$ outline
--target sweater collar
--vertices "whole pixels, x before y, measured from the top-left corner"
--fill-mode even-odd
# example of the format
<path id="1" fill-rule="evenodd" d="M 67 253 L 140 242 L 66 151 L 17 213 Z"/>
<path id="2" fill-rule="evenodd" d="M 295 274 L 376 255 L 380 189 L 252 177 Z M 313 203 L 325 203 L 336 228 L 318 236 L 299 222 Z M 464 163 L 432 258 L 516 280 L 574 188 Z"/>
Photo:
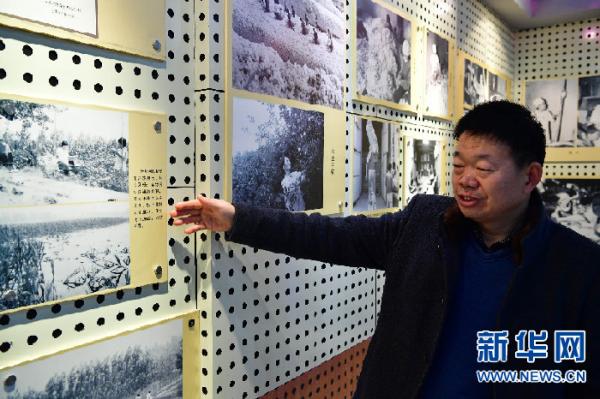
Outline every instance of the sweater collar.
<path id="1" fill-rule="evenodd" d="M 537 251 L 536 250 L 543 241 L 549 224 L 549 220 L 543 205 L 539 192 L 536 188 L 531 194 L 528 207 L 525 216 L 519 225 L 511 232 L 507 238 L 488 247 L 483 243 L 483 239 L 475 223 L 463 215 L 455 201 L 441 215 L 445 229 L 451 239 L 458 240 L 465 239 L 468 234 L 475 234 L 476 238 L 487 251 L 510 247 L 516 265 L 520 266 L 530 261 Z"/>

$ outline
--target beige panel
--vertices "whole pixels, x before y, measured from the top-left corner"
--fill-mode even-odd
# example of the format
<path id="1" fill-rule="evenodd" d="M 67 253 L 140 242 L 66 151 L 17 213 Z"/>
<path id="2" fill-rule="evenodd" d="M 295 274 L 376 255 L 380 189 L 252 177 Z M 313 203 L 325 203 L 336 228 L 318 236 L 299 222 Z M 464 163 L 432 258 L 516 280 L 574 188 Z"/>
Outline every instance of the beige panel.
<path id="1" fill-rule="evenodd" d="M 158 173 L 154 174 L 161 182 L 158 195 L 162 200 L 159 205 L 152 197 L 150 208 L 161 208 L 161 215 L 153 220 L 143 222 L 143 229 L 136 228 L 134 224 L 135 209 L 132 192 L 130 198 L 131 263 L 131 284 L 135 286 L 167 281 L 167 258 L 163 243 L 167 235 L 167 224 L 168 216 L 166 210 L 166 188 L 167 184 L 166 177 L 166 139 L 167 133 L 163 131 L 166 124 L 166 117 L 152 114 L 131 113 L 129 118 L 130 128 L 130 144 L 129 179 L 131 191 L 137 189 L 136 174 L 141 170 L 154 170 Z M 156 129 L 156 122 L 160 123 L 160 129 Z M 163 273 L 156 273 L 159 266 Z"/>
<path id="2" fill-rule="evenodd" d="M 113 0 L 98 0 L 98 33 L 97 37 L 92 36 L 55 27 L 40 23 L 0 14 L 0 25 L 3 25 L 87 44 L 159 60 L 165 60 L 165 23 L 164 19 L 165 9 L 165 0 L 129 0 L 125 1 Z M 157 39 L 161 46 L 156 49 L 152 46 Z"/>

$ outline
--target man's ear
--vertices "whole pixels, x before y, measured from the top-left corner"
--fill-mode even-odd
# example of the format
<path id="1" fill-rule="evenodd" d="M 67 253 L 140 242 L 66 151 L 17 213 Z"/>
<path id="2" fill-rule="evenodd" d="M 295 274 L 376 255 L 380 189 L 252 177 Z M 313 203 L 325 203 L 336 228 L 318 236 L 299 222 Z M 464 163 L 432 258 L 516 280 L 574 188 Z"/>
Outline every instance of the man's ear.
<path id="1" fill-rule="evenodd" d="M 527 176 L 527 180 L 525 184 L 525 188 L 527 192 L 533 191 L 539 183 L 543 175 L 543 166 L 538 162 L 533 162 L 526 168 Z"/>

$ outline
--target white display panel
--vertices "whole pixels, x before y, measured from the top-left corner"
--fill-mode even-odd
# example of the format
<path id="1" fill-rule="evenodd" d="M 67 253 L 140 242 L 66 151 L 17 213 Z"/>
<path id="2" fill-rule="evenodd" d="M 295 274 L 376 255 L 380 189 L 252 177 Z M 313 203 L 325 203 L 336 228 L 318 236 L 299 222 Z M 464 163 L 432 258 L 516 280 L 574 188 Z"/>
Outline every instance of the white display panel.
<path id="1" fill-rule="evenodd" d="M 96 37 L 97 31 L 97 0 L 5 0 L 0 3 L 0 13 L 2 13 L 28 20 L 39 22 L 60 28 L 91 35 Z"/>

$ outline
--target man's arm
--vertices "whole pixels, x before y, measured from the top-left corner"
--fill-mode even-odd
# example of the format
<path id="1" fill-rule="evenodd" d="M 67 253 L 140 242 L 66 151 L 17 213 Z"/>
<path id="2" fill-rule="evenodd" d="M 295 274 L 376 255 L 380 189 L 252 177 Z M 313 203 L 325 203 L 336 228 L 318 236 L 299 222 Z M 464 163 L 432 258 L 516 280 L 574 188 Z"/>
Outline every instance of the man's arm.
<path id="1" fill-rule="evenodd" d="M 377 218 L 369 218 L 361 215 L 341 218 L 330 217 L 317 214 L 293 213 L 286 211 L 235 205 L 236 209 L 232 228 L 226 234 L 226 239 L 239 243 L 278 253 L 284 253 L 297 258 L 313 259 L 323 262 L 351 266 L 384 269 L 395 240 L 402 231 L 411 206 L 402 212 L 389 213 Z"/>
<path id="2" fill-rule="evenodd" d="M 353 216 L 342 218 L 334 218 L 316 214 L 292 213 L 287 211 L 259 208 L 239 204 L 235 206 L 225 201 L 200 196 L 196 199 L 178 203 L 170 214 L 174 219 L 173 225 L 190 225 L 184 231 L 189 234 L 205 229 L 215 231 L 226 232 L 226 239 L 243 244 L 296 257 L 343 265 L 384 269 L 386 261 L 393 248 L 395 239 L 400 235 L 413 206 L 413 200 L 404 211 L 384 215 L 378 218 L 368 218 L 364 216 Z"/>

